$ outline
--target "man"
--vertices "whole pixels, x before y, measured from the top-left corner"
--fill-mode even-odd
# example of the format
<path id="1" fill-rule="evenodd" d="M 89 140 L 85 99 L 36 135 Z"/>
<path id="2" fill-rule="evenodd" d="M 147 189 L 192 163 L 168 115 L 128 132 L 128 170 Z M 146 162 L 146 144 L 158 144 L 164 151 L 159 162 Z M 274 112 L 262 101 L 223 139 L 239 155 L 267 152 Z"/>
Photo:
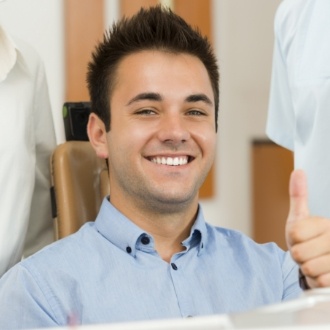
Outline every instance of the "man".
<path id="1" fill-rule="evenodd" d="M 0 25 L 0 112 L 1 116 L 0 125 L 0 185 L 1 189 L 0 200 L 0 276 L 13 265 L 21 260 L 22 255 L 28 256 L 54 240 L 49 193 L 50 180 L 49 171 L 49 157 L 56 145 L 53 119 L 49 99 L 47 84 L 43 65 L 39 57 L 33 49 L 23 41 L 11 38 L 5 30 Z"/>
<path id="2" fill-rule="evenodd" d="M 160 6 L 142 10 L 130 19 L 120 20 L 106 35 L 97 48 L 89 65 L 88 80 L 93 112 L 88 123 L 89 138 L 98 156 L 108 159 L 111 195 L 104 200 L 95 222 L 87 223 L 75 234 L 48 247 L 11 269 L 0 282 L 0 328 L 23 328 L 63 326 L 72 318 L 79 324 L 102 323 L 183 317 L 243 311 L 266 304 L 279 302 L 299 296 L 301 290 L 298 284 L 298 268 L 289 255 L 273 244 L 259 245 L 239 232 L 211 226 L 205 222 L 202 210 L 198 203 L 198 191 L 213 162 L 216 140 L 218 99 L 218 71 L 215 57 L 208 41 L 176 15 Z M 295 246 L 300 237 L 295 231 L 296 218 L 304 208 L 303 189 L 297 185 L 301 180 L 293 177 L 292 229 L 288 230 L 288 240 Z"/>

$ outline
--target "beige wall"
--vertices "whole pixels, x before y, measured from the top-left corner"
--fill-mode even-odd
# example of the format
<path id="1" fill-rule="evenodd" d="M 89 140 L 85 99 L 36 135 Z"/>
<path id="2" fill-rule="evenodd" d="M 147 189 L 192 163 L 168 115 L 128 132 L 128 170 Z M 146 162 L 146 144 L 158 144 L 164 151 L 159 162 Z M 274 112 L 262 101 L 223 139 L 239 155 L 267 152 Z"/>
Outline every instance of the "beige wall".
<path id="1" fill-rule="evenodd" d="M 269 88 L 273 43 L 273 21 L 275 12 L 280 0 L 214 0 L 214 24 L 216 47 L 220 60 L 221 84 L 218 150 L 217 183 L 217 196 L 215 201 L 205 203 L 207 216 L 212 222 L 228 227 L 232 227 L 251 234 L 251 191 L 250 144 L 251 140 L 257 137 L 264 137 Z"/>

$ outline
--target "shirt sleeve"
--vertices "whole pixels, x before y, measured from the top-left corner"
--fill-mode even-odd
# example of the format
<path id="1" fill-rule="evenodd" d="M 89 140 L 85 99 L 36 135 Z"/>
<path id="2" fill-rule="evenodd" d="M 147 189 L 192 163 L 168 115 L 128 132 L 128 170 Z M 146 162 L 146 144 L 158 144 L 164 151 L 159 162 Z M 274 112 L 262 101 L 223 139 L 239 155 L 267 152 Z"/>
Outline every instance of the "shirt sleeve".
<path id="1" fill-rule="evenodd" d="M 0 281 L 0 308 L 1 312 L 0 323 L 0 329 L 16 329 L 39 328 L 60 326 L 55 319 L 52 309 L 45 297 L 38 284 L 31 275 L 27 269 L 20 265 L 16 265 L 3 276 Z"/>
<path id="2" fill-rule="evenodd" d="M 299 284 L 299 268 L 297 264 L 293 261 L 289 252 L 285 252 L 284 260 L 282 266 L 283 279 L 284 289 L 283 296 L 282 300 L 284 301 L 298 298 L 302 293 L 303 290 L 301 288 Z"/>
<path id="3" fill-rule="evenodd" d="M 275 39 L 273 56 L 272 73 L 268 114 L 266 132 L 270 139 L 280 145 L 293 151 L 294 149 L 294 125 L 295 120 L 288 74 L 286 62 L 286 55 L 283 49 L 283 44 L 282 35 L 285 35 L 285 30 L 286 26 L 283 22 L 283 5 L 277 12 L 274 25 L 275 35 Z M 286 41 L 286 52 L 288 45 L 288 41 Z"/>

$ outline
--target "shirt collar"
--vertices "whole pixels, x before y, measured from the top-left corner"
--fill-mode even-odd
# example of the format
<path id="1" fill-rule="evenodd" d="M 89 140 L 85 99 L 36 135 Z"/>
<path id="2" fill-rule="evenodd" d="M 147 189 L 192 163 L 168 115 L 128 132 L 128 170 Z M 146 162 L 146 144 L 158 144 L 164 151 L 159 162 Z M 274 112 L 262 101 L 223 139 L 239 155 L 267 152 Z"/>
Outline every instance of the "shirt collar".
<path id="1" fill-rule="evenodd" d="M 14 66 L 17 60 L 17 47 L 14 42 L 1 26 L 0 27 L 0 82 L 4 81 Z"/>
<path id="2" fill-rule="evenodd" d="M 154 242 L 153 237 L 132 222 L 119 211 L 109 202 L 108 198 L 104 198 L 98 215 L 95 221 L 96 228 L 100 234 L 119 248 L 124 251 L 135 257 L 136 253 L 136 250 L 150 251 L 154 251 Z M 190 236 L 181 243 L 189 249 L 198 244 L 198 255 L 203 252 L 207 238 L 207 230 L 206 225 L 201 207 L 199 206 L 197 218 L 191 229 Z M 150 244 L 144 244 L 146 238 L 149 239 Z"/>
<path id="3" fill-rule="evenodd" d="M 201 206 L 199 204 L 198 210 L 197 217 L 194 224 L 191 229 L 190 234 L 190 236 L 185 240 L 181 243 L 189 249 L 196 245 L 198 245 L 198 255 L 202 254 L 207 243 L 207 229 L 206 225 L 205 220 Z"/>

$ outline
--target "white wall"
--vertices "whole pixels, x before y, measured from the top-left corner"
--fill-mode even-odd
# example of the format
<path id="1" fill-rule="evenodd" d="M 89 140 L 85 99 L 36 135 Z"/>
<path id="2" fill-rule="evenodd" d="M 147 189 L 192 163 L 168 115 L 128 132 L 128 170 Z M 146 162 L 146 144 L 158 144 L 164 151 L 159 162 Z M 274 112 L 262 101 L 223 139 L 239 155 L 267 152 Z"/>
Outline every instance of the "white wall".
<path id="1" fill-rule="evenodd" d="M 213 0 L 213 17 L 215 36 L 215 46 L 219 58 L 220 72 L 220 101 L 217 164 L 216 171 L 217 177 L 216 181 L 217 195 L 214 200 L 203 203 L 208 221 L 223 226 L 237 229 L 251 235 L 251 209 L 252 197 L 250 157 L 251 149 L 251 141 L 256 138 L 265 137 L 265 125 L 267 112 L 273 43 L 273 23 L 275 11 L 281 0 Z"/>
<path id="2" fill-rule="evenodd" d="M 251 222 L 250 145 L 252 138 L 265 137 L 264 133 L 267 107 L 273 39 L 273 21 L 275 10 L 281 0 L 213 0 L 213 5 L 215 46 L 219 59 L 221 77 L 220 114 L 219 118 L 218 149 L 216 167 L 216 195 L 212 200 L 202 201 L 206 217 L 212 223 L 241 230 L 248 234 L 251 232 Z M 61 110 L 64 99 L 64 69 L 63 0 L 8 0 L 0 4 L 0 24 L 13 34 L 33 44 L 44 60 L 49 83 L 50 94 L 56 126 L 57 139 L 59 143 L 64 141 L 64 137 Z M 118 16 L 118 3 L 114 0 L 106 0 L 105 18 L 108 26 Z"/>

